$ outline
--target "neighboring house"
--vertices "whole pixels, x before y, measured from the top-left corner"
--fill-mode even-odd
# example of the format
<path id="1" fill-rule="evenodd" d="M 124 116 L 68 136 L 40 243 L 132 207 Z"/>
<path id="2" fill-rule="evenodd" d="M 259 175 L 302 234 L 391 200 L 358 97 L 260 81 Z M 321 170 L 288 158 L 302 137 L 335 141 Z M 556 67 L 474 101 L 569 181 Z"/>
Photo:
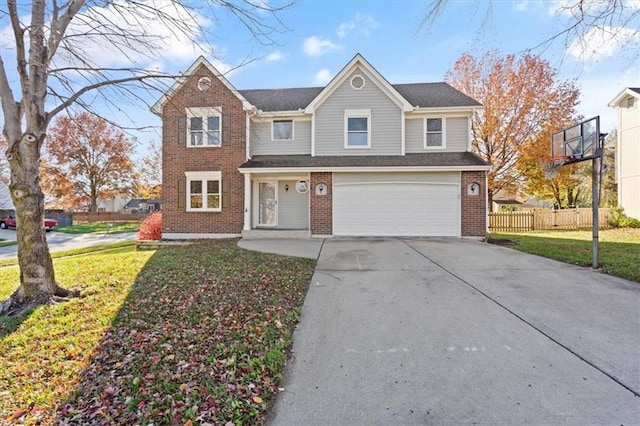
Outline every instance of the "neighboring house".
<path id="1" fill-rule="evenodd" d="M 358 53 L 325 87 L 274 89 L 237 90 L 204 58 L 199 58 L 179 81 L 151 108 L 163 120 L 163 238 L 228 237 L 251 234 L 255 229 L 300 230 L 310 236 L 484 236 L 487 228 L 487 164 L 470 151 L 470 117 L 482 105 L 445 83 L 391 84 Z"/>
<path id="2" fill-rule="evenodd" d="M 143 199 L 137 198 L 132 198 L 121 210 L 126 213 L 142 213 L 158 211 L 162 210 L 162 199 L 158 198 Z"/>
<path id="3" fill-rule="evenodd" d="M 618 196 L 618 204 L 623 207 L 627 216 L 640 219 L 640 105 L 640 88 L 624 88 L 608 105 L 618 110 L 618 124 L 616 158 L 616 177 Z"/>
<path id="4" fill-rule="evenodd" d="M 501 190 L 495 194 L 492 200 L 492 212 L 507 211 L 528 211 L 536 208 L 535 203 L 529 202 L 528 198 L 522 194 Z"/>
<path id="5" fill-rule="evenodd" d="M 97 212 L 118 212 L 122 210 L 127 203 L 126 198 L 117 196 L 110 199 L 99 199 L 97 202 Z"/>

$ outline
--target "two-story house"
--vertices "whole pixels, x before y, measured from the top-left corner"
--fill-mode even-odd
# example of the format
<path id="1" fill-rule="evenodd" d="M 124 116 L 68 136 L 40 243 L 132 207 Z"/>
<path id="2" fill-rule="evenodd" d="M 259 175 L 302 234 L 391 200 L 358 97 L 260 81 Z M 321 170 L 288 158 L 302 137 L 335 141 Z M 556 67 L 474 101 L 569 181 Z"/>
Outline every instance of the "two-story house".
<path id="1" fill-rule="evenodd" d="M 616 178 L 618 194 L 618 204 L 624 208 L 627 216 L 640 219 L 640 106 L 640 88 L 624 88 L 608 105 L 616 109 L 618 113 L 618 126 L 616 152 Z"/>
<path id="2" fill-rule="evenodd" d="M 163 120 L 163 238 L 231 237 L 249 234 L 255 229 L 294 230 L 312 236 L 485 236 L 487 222 L 487 164 L 471 152 L 471 116 L 482 105 L 445 83 L 391 84 L 358 53 L 325 87 L 238 90 L 201 56 L 184 75 L 151 109 Z"/>

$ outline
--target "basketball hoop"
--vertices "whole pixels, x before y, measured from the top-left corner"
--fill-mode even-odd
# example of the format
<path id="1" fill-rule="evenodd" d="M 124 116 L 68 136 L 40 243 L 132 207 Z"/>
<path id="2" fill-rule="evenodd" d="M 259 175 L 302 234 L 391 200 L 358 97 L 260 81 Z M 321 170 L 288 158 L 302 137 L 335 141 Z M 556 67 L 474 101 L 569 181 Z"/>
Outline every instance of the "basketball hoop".
<path id="1" fill-rule="evenodd" d="M 571 157 L 567 156 L 553 156 L 540 159 L 540 165 L 545 175 L 545 178 L 549 180 L 555 178 L 558 174 L 561 167 L 566 164 L 570 161 Z"/>

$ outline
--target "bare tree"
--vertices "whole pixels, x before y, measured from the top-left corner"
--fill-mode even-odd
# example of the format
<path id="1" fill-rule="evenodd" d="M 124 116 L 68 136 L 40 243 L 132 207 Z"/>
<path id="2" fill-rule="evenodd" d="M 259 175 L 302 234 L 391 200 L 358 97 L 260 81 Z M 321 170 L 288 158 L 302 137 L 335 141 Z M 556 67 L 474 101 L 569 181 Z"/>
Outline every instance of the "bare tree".
<path id="1" fill-rule="evenodd" d="M 640 7 L 636 1 L 622 0 L 570 0 L 559 3 L 553 14 L 558 21 L 562 21 L 561 25 L 556 30 L 551 29 L 551 35 L 529 47 L 529 50 L 546 49 L 555 42 L 561 42 L 569 50 L 589 56 L 594 44 L 616 44 L 620 49 L 636 42 L 640 33 Z M 419 30 L 427 29 L 436 23 L 446 11 L 451 0 L 433 0 L 426 9 L 425 13 L 418 26 Z M 484 14 L 474 10 L 474 14 L 484 17 L 481 27 L 485 25 L 486 21 L 491 17 L 493 10 L 493 0 L 479 3 L 485 8 Z M 626 49 L 631 61 L 637 60 L 640 55 L 636 45 L 633 49 Z M 552 3 L 541 3 L 547 8 Z"/>
<path id="2" fill-rule="evenodd" d="M 19 223 L 17 233 L 20 273 L 20 287 L 0 308 L 0 313 L 15 312 L 27 305 L 45 303 L 71 294 L 56 283 L 54 270 L 42 223 L 44 215 L 44 198 L 39 179 L 39 163 L 42 147 L 49 123 L 59 112 L 80 107 L 95 114 L 100 103 L 117 98 L 119 102 L 145 100 L 138 90 L 141 86 L 150 91 L 165 90 L 171 76 L 150 71 L 139 64 L 162 56 L 171 40 L 177 39 L 194 41 L 194 52 L 198 52 L 198 42 L 204 42 L 203 26 L 207 19 L 202 12 L 206 7 L 208 16 L 220 14 L 220 19 L 234 19 L 241 23 L 257 43 L 265 45 L 272 43 L 275 32 L 285 30 L 278 13 L 290 5 L 274 7 L 267 2 L 250 0 L 210 0 L 199 5 L 201 9 L 191 8 L 176 0 L 161 2 L 146 0 L 135 1 L 39 0 L 23 3 L 7 0 L 6 8 L 0 9 L 0 15 L 8 18 L 15 47 L 0 51 L 0 100 L 4 121 L 3 134 L 7 141 L 6 157 L 10 168 L 10 190 Z M 118 62 L 105 62 L 115 52 L 125 60 Z M 17 68 L 18 82 L 14 83 L 7 69 Z M 162 33 L 154 33 L 150 27 L 162 27 Z M 10 52 L 15 53 L 15 57 L 5 56 Z"/>

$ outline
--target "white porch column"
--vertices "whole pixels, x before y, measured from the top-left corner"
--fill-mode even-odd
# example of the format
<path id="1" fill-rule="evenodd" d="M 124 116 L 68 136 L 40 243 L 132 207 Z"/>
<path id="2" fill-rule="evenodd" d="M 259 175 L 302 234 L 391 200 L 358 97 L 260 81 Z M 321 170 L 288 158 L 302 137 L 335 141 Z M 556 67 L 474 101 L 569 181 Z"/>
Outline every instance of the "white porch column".
<path id="1" fill-rule="evenodd" d="M 243 229 L 247 231 L 251 229 L 251 212 L 252 208 L 251 203 L 252 198 L 251 193 L 251 175 L 247 172 L 244 176 L 244 227 Z"/>

